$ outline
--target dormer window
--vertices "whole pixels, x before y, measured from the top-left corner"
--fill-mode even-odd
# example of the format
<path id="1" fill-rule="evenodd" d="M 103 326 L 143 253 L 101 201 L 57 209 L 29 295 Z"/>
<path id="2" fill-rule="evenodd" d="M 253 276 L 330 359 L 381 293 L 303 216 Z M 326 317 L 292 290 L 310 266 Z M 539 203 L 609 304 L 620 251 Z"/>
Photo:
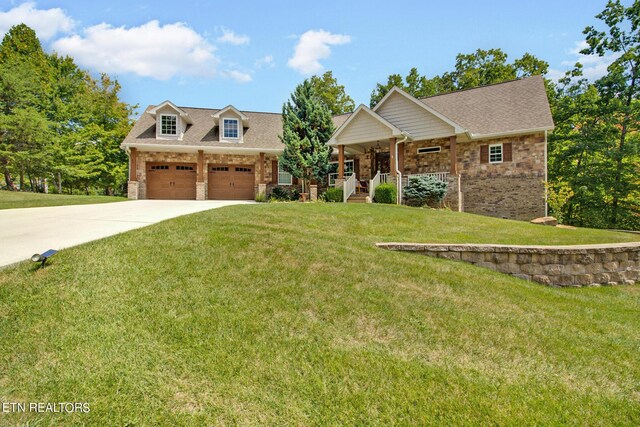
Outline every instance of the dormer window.
<path id="1" fill-rule="evenodd" d="M 223 138 L 235 139 L 239 139 L 239 119 L 229 119 L 225 118 L 223 121 Z"/>
<path id="2" fill-rule="evenodd" d="M 160 117 L 161 132 L 159 133 L 162 135 L 171 135 L 169 136 L 177 135 L 177 116 L 172 114 L 162 114 Z"/>

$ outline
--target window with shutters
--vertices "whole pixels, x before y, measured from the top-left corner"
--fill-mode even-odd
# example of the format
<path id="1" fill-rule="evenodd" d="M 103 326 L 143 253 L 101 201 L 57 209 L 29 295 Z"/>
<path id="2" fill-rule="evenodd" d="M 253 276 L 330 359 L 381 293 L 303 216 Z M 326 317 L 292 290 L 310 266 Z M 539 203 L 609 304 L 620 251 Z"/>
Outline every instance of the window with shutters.
<path id="1" fill-rule="evenodd" d="M 292 185 L 292 175 L 289 173 L 283 170 L 279 162 L 278 163 L 278 185 Z"/>
<path id="2" fill-rule="evenodd" d="M 489 163 L 502 163 L 503 161 L 503 145 L 501 144 L 492 144 L 494 145 L 489 145 Z"/>

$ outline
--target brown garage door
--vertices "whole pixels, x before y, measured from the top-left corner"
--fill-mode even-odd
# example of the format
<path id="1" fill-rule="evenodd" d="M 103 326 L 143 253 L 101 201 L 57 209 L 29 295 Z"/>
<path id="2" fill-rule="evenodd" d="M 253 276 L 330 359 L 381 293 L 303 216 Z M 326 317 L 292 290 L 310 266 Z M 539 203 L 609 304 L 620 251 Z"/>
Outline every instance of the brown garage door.
<path id="1" fill-rule="evenodd" d="M 253 165 L 208 165 L 208 195 L 209 199 L 218 200 L 248 200 L 254 198 L 255 186 L 255 173 Z"/>
<path id="2" fill-rule="evenodd" d="M 148 163 L 146 168 L 147 170 L 147 198 L 152 199 L 166 199 L 189 200 L 195 200 L 196 196 L 196 163 L 159 163 Z"/>

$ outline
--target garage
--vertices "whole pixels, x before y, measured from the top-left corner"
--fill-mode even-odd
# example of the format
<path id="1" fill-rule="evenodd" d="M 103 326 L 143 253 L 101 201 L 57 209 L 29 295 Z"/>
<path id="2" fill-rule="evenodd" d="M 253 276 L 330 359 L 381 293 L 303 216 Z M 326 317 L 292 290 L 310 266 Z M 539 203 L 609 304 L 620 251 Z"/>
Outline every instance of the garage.
<path id="1" fill-rule="evenodd" d="M 160 163 L 148 163 L 146 167 L 147 187 L 147 198 L 152 199 L 191 200 L 196 200 L 196 173 L 197 167 L 195 163 L 185 163 L 164 162 Z"/>
<path id="2" fill-rule="evenodd" d="M 253 165 L 208 165 L 208 198 L 214 200 L 250 200 L 254 199 L 255 187 L 255 169 Z"/>

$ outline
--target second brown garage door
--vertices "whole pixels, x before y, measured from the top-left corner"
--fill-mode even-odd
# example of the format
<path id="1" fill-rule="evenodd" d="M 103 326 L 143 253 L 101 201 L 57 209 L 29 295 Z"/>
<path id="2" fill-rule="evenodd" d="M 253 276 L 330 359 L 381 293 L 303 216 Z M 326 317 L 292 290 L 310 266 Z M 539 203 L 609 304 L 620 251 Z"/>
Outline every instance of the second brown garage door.
<path id="1" fill-rule="evenodd" d="M 196 200 L 196 164 L 186 163 L 175 163 L 168 162 L 164 163 L 147 163 L 146 167 L 147 177 L 147 199 L 163 199 L 192 200 Z"/>
<path id="2" fill-rule="evenodd" d="M 209 199 L 218 200 L 250 200 L 254 198 L 255 186 L 255 174 L 253 165 L 208 165 L 208 195 Z"/>

